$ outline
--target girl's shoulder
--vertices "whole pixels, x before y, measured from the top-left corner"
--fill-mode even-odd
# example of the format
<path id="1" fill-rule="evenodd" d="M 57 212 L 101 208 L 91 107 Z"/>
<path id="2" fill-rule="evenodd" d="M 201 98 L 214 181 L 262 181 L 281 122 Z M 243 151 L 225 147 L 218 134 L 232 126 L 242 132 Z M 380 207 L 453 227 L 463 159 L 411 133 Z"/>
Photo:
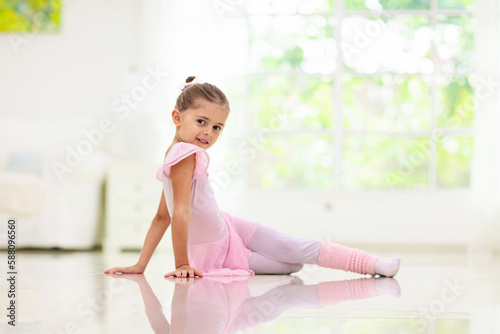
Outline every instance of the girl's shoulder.
<path id="1" fill-rule="evenodd" d="M 168 178 L 170 178 L 170 168 L 174 165 L 186 158 L 194 154 L 196 162 L 195 168 L 193 172 L 193 179 L 194 179 L 206 173 L 210 160 L 209 156 L 206 150 L 193 144 L 182 142 L 178 142 L 171 146 L 167 152 L 164 160 L 161 167 L 157 171 L 156 175 L 157 179 L 162 180 L 162 174 Z"/>
<path id="2" fill-rule="evenodd" d="M 178 152 L 189 151 L 200 151 L 198 150 L 206 151 L 206 150 L 200 147 L 190 143 L 182 142 L 177 142 L 171 146 L 169 152 L 174 151 Z"/>

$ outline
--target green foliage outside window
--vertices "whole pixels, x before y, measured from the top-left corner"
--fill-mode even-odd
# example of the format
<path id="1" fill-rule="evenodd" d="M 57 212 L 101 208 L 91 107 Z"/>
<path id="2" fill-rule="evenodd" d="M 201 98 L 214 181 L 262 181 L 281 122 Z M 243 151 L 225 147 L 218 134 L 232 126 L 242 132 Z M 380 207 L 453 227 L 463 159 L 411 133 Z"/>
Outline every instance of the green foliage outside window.
<path id="1" fill-rule="evenodd" d="M 379 0 L 379 2 L 362 0 L 345 0 L 346 9 L 351 10 L 417 10 L 430 9 L 431 3 L 432 0 Z M 472 9 L 474 5 L 474 0 L 438 0 L 437 4 L 439 9 Z"/>
<path id="2" fill-rule="evenodd" d="M 332 81 L 328 78 L 324 79 L 320 77 L 295 77 L 273 76 L 261 76 L 250 78 L 250 108 L 252 124 L 255 129 L 275 126 L 286 127 L 287 131 L 294 130 L 317 129 L 328 129 L 332 127 L 333 121 L 333 103 L 331 95 L 332 89 Z M 276 120 L 272 121 L 273 114 L 281 124 L 275 124 Z"/>
<path id="3" fill-rule="evenodd" d="M 332 185 L 332 177 L 333 157 L 331 154 L 331 137 L 323 135 L 287 135 L 283 136 L 272 136 L 260 146 L 256 148 L 256 157 L 250 161 L 251 170 L 250 181 L 250 186 L 254 187 L 275 188 L 330 189 Z"/>
<path id="4" fill-rule="evenodd" d="M 314 0 L 305 8 L 302 1 L 258 0 L 248 5 L 249 57 L 249 73 L 241 82 L 242 89 L 229 89 L 230 100 L 247 113 L 248 118 L 237 117 L 238 129 L 244 129 L 249 138 L 235 137 L 231 144 L 235 149 L 265 132 L 265 137 L 252 147 L 246 186 L 279 189 L 338 189 L 342 190 L 460 188 L 469 187 L 474 143 L 472 132 L 474 125 L 474 90 L 470 77 L 473 72 L 474 18 L 469 11 L 474 7 L 474 0 L 437 0 L 436 21 L 432 21 L 430 0 L 369 1 L 361 0 L 345 0 L 339 23 L 334 1 Z M 439 10 L 464 10 L 462 14 L 447 15 Z M 344 47 L 347 43 L 356 49 L 348 58 Z"/>
<path id="5" fill-rule="evenodd" d="M 438 187 L 444 187 L 448 188 L 459 187 L 467 187 L 470 183 L 470 165 L 473 149 L 473 137 L 450 137 L 444 137 L 439 139 L 437 147 L 438 152 L 437 171 L 437 183 Z"/>
<path id="6" fill-rule="evenodd" d="M 343 111 L 343 123 L 345 129 L 377 131 L 416 131 L 429 129 L 430 123 L 430 78 L 385 74 L 381 76 L 362 77 L 350 75 L 345 75 L 344 80 Z"/>
<path id="7" fill-rule="evenodd" d="M 429 178 L 428 170 L 429 162 L 429 140 L 425 138 L 415 138 L 368 136 L 348 136 L 344 144 L 344 156 L 342 174 L 342 188 L 355 190 L 364 189 L 373 189 L 426 188 Z"/>
<path id="8" fill-rule="evenodd" d="M 448 78 L 444 78 L 440 77 L 438 83 L 437 82 L 438 88 L 437 94 L 438 98 L 437 111 L 438 115 L 437 118 L 438 126 L 442 128 L 472 128 L 474 119 L 474 103 L 473 88 L 466 77 Z"/>

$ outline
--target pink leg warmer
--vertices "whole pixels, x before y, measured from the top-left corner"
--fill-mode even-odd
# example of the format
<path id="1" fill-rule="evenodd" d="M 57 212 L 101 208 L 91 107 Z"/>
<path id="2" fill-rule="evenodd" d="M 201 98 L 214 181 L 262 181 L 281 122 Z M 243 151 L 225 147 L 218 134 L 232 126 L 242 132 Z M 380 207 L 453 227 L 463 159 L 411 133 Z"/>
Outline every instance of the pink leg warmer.
<path id="1" fill-rule="evenodd" d="M 379 294 L 375 287 L 376 278 L 365 278 L 342 281 L 322 282 L 318 284 L 318 292 L 320 304 L 323 306 L 335 304 L 347 301 L 358 300 L 374 297 L 379 295 Z"/>
<path id="2" fill-rule="evenodd" d="M 318 260 L 318 265 L 324 267 L 365 274 L 375 275 L 375 265 L 380 257 L 372 255 L 364 251 L 347 247 L 342 245 L 324 241 L 321 245 Z"/>

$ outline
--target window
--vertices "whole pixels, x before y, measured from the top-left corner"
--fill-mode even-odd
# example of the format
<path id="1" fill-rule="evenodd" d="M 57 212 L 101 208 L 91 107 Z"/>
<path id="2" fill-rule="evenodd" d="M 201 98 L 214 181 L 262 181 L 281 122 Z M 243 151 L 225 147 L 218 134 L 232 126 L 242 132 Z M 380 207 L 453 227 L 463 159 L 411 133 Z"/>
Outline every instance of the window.
<path id="1" fill-rule="evenodd" d="M 280 0 L 252 0 L 224 11 L 224 15 L 234 21 L 239 41 L 242 33 L 247 37 L 244 57 L 246 61 L 245 70 L 232 77 L 225 89 L 235 111 L 225 134 L 229 146 L 227 159 L 246 167 L 233 176 L 230 185 L 248 188 L 283 189 L 318 189 L 339 192 L 402 189 L 406 190 L 468 188 L 470 184 L 472 154 L 474 150 L 474 38 L 475 22 L 473 0 L 418 0 L 413 1 L 353 0 L 326 0 L 302 1 Z"/>
<path id="2" fill-rule="evenodd" d="M 418 249 L 429 244 L 453 245 L 460 249 L 477 244 L 473 231 L 496 223 L 499 172 L 498 103 L 500 57 L 497 48 L 499 3 L 482 0 L 417 0 L 413 1 L 359 0 L 282 0 L 219 0 L 209 1 L 166 2 L 164 22 L 169 24 L 165 46 L 165 64 L 171 73 L 171 101 L 175 101 L 178 91 L 175 86 L 188 75 L 196 75 L 221 87 L 230 99 L 232 111 L 221 139 L 210 151 L 210 179 L 222 209 L 232 214 L 265 224 L 294 235 L 325 239 L 352 245 L 370 243 L 415 245 Z"/>

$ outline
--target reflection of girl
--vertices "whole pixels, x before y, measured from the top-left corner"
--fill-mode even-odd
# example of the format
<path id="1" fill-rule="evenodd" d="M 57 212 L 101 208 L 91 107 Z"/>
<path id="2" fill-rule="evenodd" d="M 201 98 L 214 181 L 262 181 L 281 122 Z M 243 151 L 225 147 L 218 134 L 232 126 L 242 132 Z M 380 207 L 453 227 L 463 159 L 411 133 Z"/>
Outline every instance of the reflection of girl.
<path id="1" fill-rule="evenodd" d="M 200 280 L 187 278 L 168 278 L 176 283 L 171 305 L 171 325 L 165 318 L 160 303 L 143 275 L 111 275 L 114 277 L 131 279 L 138 284 L 145 306 L 147 317 L 155 333 L 177 333 L 231 333 L 244 330 L 278 318 L 284 311 L 294 308 L 302 308 L 319 307 L 337 304 L 343 302 L 366 299 L 384 294 L 393 295 L 399 297 L 400 289 L 396 280 L 392 278 L 364 278 L 340 281 L 323 282 L 311 285 L 304 285 L 299 278 L 294 277 L 289 284 L 277 286 L 259 296 L 251 297 L 248 289 L 249 277 L 208 277 Z"/>
<path id="2" fill-rule="evenodd" d="M 399 271 L 400 257 L 380 258 L 363 251 L 349 248 L 338 244 L 298 238 L 287 235 L 265 226 L 232 216 L 219 210 L 209 183 L 207 171 L 209 163 L 209 154 L 205 151 L 215 143 L 224 127 L 229 111 L 229 104 L 225 95 L 217 87 L 207 83 L 201 83 L 193 77 L 189 77 L 177 100 L 175 108 L 172 113 L 172 119 L 176 127 L 176 132 L 172 143 L 168 149 L 163 163 L 157 174 L 157 178 L 162 181 L 164 186 L 158 210 L 148 231 L 140 257 L 134 266 L 109 268 L 105 273 L 143 273 L 153 253 L 168 227 L 172 224 L 172 240 L 174 251 L 176 269 L 164 275 L 177 277 L 212 276 L 243 276 L 256 274 L 287 274 L 300 270 L 304 264 L 316 264 L 320 266 L 373 275 L 393 276 Z"/>

